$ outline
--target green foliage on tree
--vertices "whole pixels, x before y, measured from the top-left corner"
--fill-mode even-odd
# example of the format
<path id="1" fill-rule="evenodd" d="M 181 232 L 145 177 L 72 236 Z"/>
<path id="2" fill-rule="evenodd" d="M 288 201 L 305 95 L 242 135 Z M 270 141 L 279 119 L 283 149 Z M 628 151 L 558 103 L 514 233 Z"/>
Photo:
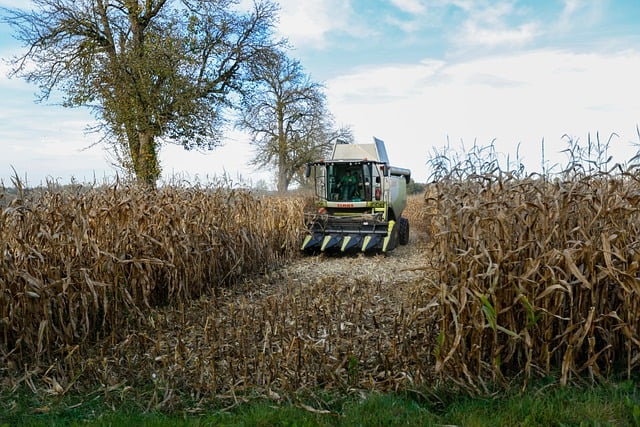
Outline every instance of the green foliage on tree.
<path id="1" fill-rule="evenodd" d="M 305 73 L 299 61 L 289 58 L 282 50 L 275 49 L 264 53 L 259 59 L 251 64 L 250 71 L 251 89 L 245 93 L 242 102 L 242 112 L 236 126 L 250 133 L 255 152 L 252 164 L 260 168 L 276 170 L 277 192 L 285 192 L 293 181 L 303 185 L 304 173 L 305 163 L 327 156 L 334 141 L 339 138 L 352 139 L 350 129 L 335 129 L 332 115 L 328 112 L 322 85 L 313 81 Z"/>
<path id="2" fill-rule="evenodd" d="M 426 188 L 426 184 L 420 183 L 415 182 L 413 178 L 411 178 L 409 183 L 407 185 L 407 194 L 411 195 L 414 194 L 419 194 L 424 192 Z"/>
<path id="3" fill-rule="evenodd" d="M 61 92 L 66 107 L 89 106 L 100 124 L 98 128 L 122 166 L 143 183 L 154 186 L 162 171 L 157 157 L 162 143 L 177 143 L 188 149 L 212 149 L 220 144 L 226 109 L 233 104 L 233 94 L 242 91 L 245 85 L 247 65 L 266 50 L 271 50 L 280 44 L 273 40 L 273 26 L 277 17 L 277 6 L 269 0 L 256 0 L 251 11 L 242 11 L 237 0 L 32 0 L 33 10 L 1 8 L 1 20 L 13 27 L 15 38 L 24 44 L 27 52 L 12 59 L 12 73 L 40 86 L 39 100 L 48 99 L 54 90 Z"/>

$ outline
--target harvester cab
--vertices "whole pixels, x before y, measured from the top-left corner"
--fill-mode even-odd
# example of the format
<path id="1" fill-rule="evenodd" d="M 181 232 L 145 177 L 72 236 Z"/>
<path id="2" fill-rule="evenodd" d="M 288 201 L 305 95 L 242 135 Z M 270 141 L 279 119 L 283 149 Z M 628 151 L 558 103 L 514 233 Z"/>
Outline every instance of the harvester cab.
<path id="1" fill-rule="evenodd" d="M 374 137 L 374 144 L 347 144 L 339 141 L 334 145 L 331 158 L 327 160 L 320 160 L 307 164 L 307 177 L 311 179 L 314 185 L 317 211 L 305 214 L 305 222 L 307 230 L 301 249 L 306 252 L 337 251 L 387 252 L 392 250 L 399 244 L 407 244 L 409 239 L 409 223 L 402 213 L 406 205 L 406 187 L 410 179 L 410 170 L 390 166 L 384 142 Z"/>

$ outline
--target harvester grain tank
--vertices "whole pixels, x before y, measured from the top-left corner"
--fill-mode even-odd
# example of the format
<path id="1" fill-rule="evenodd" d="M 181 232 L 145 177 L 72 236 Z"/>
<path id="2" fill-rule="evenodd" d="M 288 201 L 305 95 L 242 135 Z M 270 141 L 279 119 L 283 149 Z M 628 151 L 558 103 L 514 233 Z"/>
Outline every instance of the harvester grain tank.
<path id="1" fill-rule="evenodd" d="M 373 138 L 373 144 L 352 144 L 339 141 L 334 145 L 331 158 L 327 160 L 320 160 L 307 164 L 307 177 L 311 178 L 314 185 L 316 198 L 315 205 L 317 212 L 309 213 L 305 216 L 307 231 L 301 249 L 306 252 L 315 252 L 338 251 L 387 252 L 393 250 L 398 244 L 405 245 L 409 239 L 409 222 L 402 214 L 407 202 L 406 190 L 411 174 L 410 170 L 396 167 L 390 165 L 385 145 L 381 139 Z"/>

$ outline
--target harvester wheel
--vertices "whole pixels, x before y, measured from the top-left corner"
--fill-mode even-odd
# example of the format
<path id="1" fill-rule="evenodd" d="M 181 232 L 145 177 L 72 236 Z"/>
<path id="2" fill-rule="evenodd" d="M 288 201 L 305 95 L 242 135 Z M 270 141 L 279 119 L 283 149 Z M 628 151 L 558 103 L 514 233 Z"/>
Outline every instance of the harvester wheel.
<path id="1" fill-rule="evenodd" d="M 410 228 L 408 219 L 401 217 L 399 220 L 399 228 L 398 241 L 400 245 L 404 245 L 408 244 L 409 240 L 409 236 Z"/>

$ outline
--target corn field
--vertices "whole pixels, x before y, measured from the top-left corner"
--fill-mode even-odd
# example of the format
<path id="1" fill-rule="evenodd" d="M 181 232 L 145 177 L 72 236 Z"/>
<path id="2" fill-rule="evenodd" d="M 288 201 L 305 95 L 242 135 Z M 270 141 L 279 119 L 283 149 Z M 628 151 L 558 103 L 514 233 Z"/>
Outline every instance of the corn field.
<path id="1" fill-rule="evenodd" d="M 288 393 L 313 393 L 323 389 L 350 392 L 363 389 L 389 391 L 452 383 L 472 393 L 488 393 L 495 387 L 544 376 L 556 377 L 564 385 L 576 380 L 604 381 L 612 375 L 636 373 L 640 363 L 639 280 L 640 182 L 634 174 L 576 174 L 562 178 L 522 177 L 497 171 L 465 176 L 443 176 L 429 185 L 423 196 L 411 197 L 405 214 L 411 223 L 412 242 L 387 256 L 299 257 L 298 253 L 308 196 L 260 196 L 238 189 L 166 187 L 152 193 L 123 184 L 84 189 L 44 189 L 36 194 L 0 195 L 0 385 L 12 389 L 24 383 L 36 392 L 59 395 L 74 390 L 125 398 L 130 394 L 149 402 L 149 408 L 176 407 L 184 394 L 195 400 L 220 399 L 234 402 L 253 393 L 280 401 Z"/>
<path id="2" fill-rule="evenodd" d="M 302 222 L 294 199 L 260 199 L 243 190 L 164 188 L 154 193 L 115 183 L 112 187 L 73 192 L 43 190 L 30 199 L 19 195 L 8 202 L 0 217 L 0 246 L 2 253 L 0 268 L 0 356 L 7 366 L 39 366 L 55 360 L 70 360 L 69 356 L 105 340 L 118 341 L 147 323 L 150 308 L 184 303 L 248 275 L 261 272 L 288 257 L 297 246 L 297 229 Z"/>

